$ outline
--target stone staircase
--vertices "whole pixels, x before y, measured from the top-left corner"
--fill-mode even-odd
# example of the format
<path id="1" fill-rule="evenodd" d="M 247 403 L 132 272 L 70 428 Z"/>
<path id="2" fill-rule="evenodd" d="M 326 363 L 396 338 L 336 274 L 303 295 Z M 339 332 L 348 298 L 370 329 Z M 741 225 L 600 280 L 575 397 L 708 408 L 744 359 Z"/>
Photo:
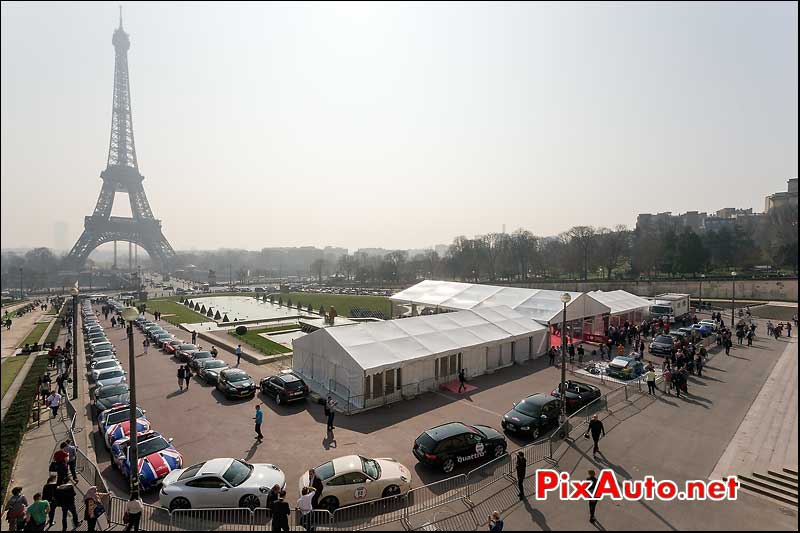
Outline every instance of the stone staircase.
<path id="1" fill-rule="evenodd" d="M 797 471 L 787 468 L 783 468 L 779 470 L 775 469 L 769 469 L 766 474 L 758 473 L 753 473 L 749 475 L 739 475 L 740 488 L 770 498 L 779 502 L 793 506 L 798 508 L 798 476 Z"/>

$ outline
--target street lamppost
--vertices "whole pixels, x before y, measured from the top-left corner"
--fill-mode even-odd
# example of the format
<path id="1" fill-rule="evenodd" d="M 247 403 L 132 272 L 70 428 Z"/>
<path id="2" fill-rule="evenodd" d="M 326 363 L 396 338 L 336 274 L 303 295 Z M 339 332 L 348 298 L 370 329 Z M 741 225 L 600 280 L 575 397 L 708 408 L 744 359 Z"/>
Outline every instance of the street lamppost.
<path id="1" fill-rule="evenodd" d="M 19 273 L 20 285 L 19 283 L 20 289 L 20 300 L 24 299 L 23 298 L 23 281 L 22 275 L 23 277 L 23 269 L 21 266 L 19 269 Z"/>
<path id="2" fill-rule="evenodd" d="M 700 276 L 699 293 L 699 307 L 701 311 L 703 306 L 702 297 L 702 283 L 706 276 L 705 274 L 701 274 Z"/>
<path id="3" fill-rule="evenodd" d="M 561 296 L 561 300 L 563 304 L 562 325 L 561 373 L 560 396 L 561 406 L 560 423 L 562 424 L 567 420 L 566 405 L 566 397 L 565 393 L 566 387 L 566 359 L 567 345 L 566 322 L 566 308 L 571 298 L 570 294 L 565 292 Z"/>
<path id="4" fill-rule="evenodd" d="M 738 274 L 734 271 L 731 272 L 732 280 L 732 298 L 731 319 L 731 323 L 730 327 L 733 328 L 735 321 L 735 278 Z"/>
<path id="5" fill-rule="evenodd" d="M 78 326 L 78 299 L 80 292 L 77 280 L 71 290 L 72 300 L 72 355 L 73 359 L 72 394 L 73 400 L 76 400 L 78 396 L 78 348 L 79 350 L 77 334 Z"/>
<path id="6" fill-rule="evenodd" d="M 133 322 L 139 315 L 138 309 L 132 307 L 126 307 L 121 314 L 126 323 L 129 355 L 129 374 L 128 378 L 129 390 L 129 412 L 130 442 L 129 450 L 130 478 L 130 492 L 131 496 L 138 496 L 139 484 L 138 453 L 137 416 L 134 343 L 133 330 Z"/>

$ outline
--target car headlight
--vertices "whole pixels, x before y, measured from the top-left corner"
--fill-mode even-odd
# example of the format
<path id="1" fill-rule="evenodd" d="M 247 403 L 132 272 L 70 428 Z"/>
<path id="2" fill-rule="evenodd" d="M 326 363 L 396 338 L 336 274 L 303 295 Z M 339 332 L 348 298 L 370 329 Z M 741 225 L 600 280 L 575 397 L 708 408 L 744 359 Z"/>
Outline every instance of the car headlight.
<path id="1" fill-rule="evenodd" d="M 402 475 L 401 474 L 400 479 L 403 483 L 409 483 L 409 479 L 406 477 Z"/>
<path id="2" fill-rule="evenodd" d="M 519 429 L 523 430 L 530 430 L 530 426 L 524 426 Z"/>

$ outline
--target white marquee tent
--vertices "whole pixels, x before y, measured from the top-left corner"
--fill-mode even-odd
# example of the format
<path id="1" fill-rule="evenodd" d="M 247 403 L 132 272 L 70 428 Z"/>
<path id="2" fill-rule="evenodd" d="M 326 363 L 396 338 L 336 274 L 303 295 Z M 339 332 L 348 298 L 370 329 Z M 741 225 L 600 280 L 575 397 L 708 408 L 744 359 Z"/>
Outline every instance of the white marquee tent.
<path id="1" fill-rule="evenodd" d="M 460 368 L 464 368 L 469 377 L 543 355 L 548 348 L 546 327 L 505 306 L 485 308 L 334 328 L 322 329 L 293 341 L 293 370 L 302 375 L 312 389 L 321 394 L 331 391 L 355 410 L 381 405 L 433 389 L 440 384 L 455 379 Z"/>
<path id="2" fill-rule="evenodd" d="M 611 311 L 611 323 L 616 326 L 623 323 L 627 320 L 634 323 L 640 322 L 646 315 L 651 304 L 649 300 L 638 296 L 623 290 L 607 291 L 598 291 L 588 293 L 593 298 L 608 306 Z"/>

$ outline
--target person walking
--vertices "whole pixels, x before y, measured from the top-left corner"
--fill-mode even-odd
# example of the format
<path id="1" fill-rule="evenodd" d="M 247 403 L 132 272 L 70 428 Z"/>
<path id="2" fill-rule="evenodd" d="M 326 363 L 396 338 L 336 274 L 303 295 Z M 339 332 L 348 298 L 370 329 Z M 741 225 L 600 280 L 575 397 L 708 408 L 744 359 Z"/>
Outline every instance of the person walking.
<path id="1" fill-rule="evenodd" d="M 179 388 L 182 392 L 185 376 L 185 367 L 182 365 L 178 368 L 177 372 L 177 376 L 179 387 Z"/>
<path id="2" fill-rule="evenodd" d="M 39 391 L 42 403 L 46 403 L 47 398 L 51 393 L 50 389 L 51 381 L 49 374 L 45 373 L 39 380 Z"/>
<path id="3" fill-rule="evenodd" d="M 196 344 L 197 334 L 197 332 L 196 331 L 192 331 L 192 335 L 191 336 L 192 340 L 192 344 Z"/>
<path id="4" fill-rule="evenodd" d="M 263 412 L 260 405 L 256 405 L 255 408 L 255 417 L 254 415 L 255 427 L 256 439 L 259 443 L 263 440 L 263 436 L 261 430 L 261 426 L 263 422 Z"/>
<path id="5" fill-rule="evenodd" d="M 66 371 L 58 376 L 56 380 L 57 386 L 57 390 L 59 394 L 65 395 L 67 394 L 65 384 L 67 377 Z"/>
<path id="6" fill-rule="evenodd" d="M 46 402 L 47 406 L 51 409 L 52 413 L 52 418 L 55 419 L 58 414 L 58 412 L 62 398 L 62 397 L 56 390 L 47 397 Z"/>
<path id="7" fill-rule="evenodd" d="M 73 529 L 77 529 L 80 524 L 78 517 L 75 500 L 76 495 L 76 491 L 73 484 L 68 480 L 64 483 L 57 486 L 55 498 L 56 505 L 62 509 L 62 531 L 67 531 L 67 520 L 68 514 L 72 514 Z"/>
<path id="8" fill-rule="evenodd" d="M 655 395 L 656 385 L 656 375 L 654 369 L 651 368 L 646 372 L 645 377 L 648 388 L 648 394 Z"/>
<path id="9" fill-rule="evenodd" d="M 589 490 L 591 497 L 589 501 L 590 523 L 594 524 L 596 521 L 595 513 L 598 499 L 594 498 L 594 492 L 598 481 L 596 476 L 596 472 L 590 469 L 588 472 L 588 476 L 586 481 L 590 481 Z"/>
<path id="10" fill-rule="evenodd" d="M 49 502 L 56 502 L 56 490 L 58 486 L 57 481 L 57 475 L 51 474 L 48 478 L 47 482 L 44 486 L 42 492 L 42 497 Z M 55 505 L 51 505 L 48 518 L 48 528 L 53 527 L 55 515 L 57 507 Z"/>
<path id="11" fill-rule="evenodd" d="M 270 509 L 272 517 L 272 531 L 290 531 L 288 518 L 289 519 L 291 512 L 289 505 L 285 501 L 286 491 L 281 489 L 277 501 L 273 502 Z"/>
<path id="12" fill-rule="evenodd" d="M 185 369 L 184 378 L 186 390 L 190 389 L 189 388 L 190 380 L 193 375 L 191 371 L 191 369 L 189 365 L 185 365 Z"/>
<path id="13" fill-rule="evenodd" d="M 218 351 L 214 345 L 212 345 L 210 352 L 213 358 L 217 358 L 218 352 Z"/>
<path id="14" fill-rule="evenodd" d="M 593 455 L 596 456 L 599 451 L 599 447 L 598 443 L 601 436 L 605 437 L 605 430 L 602 421 L 599 420 L 597 414 L 594 414 L 589 422 L 588 433 L 590 433 L 594 443 L 593 448 Z"/>
<path id="15" fill-rule="evenodd" d="M 726 355 L 729 356 L 730 354 L 730 350 L 732 346 L 732 342 L 730 336 L 731 335 L 726 335 L 723 341 Z"/>
<path id="16" fill-rule="evenodd" d="M 335 416 L 335 408 L 337 404 L 336 400 L 329 394 L 326 401 L 325 406 L 325 414 L 327 418 L 327 429 L 330 433 L 334 428 L 333 424 Z"/>
<path id="17" fill-rule="evenodd" d="M 695 363 L 695 367 L 697 376 L 702 376 L 702 368 L 704 364 L 703 358 L 701 354 L 699 353 L 696 358 Z"/>
<path id="18" fill-rule="evenodd" d="M 792 325 L 790 321 L 789 323 L 788 320 L 786 325 L 787 333 L 787 338 L 791 338 Z"/>
<path id="19" fill-rule="evenodd" d="M 30 531 L 43 531 L 45 528 L 50 509 L 50 503 L 47 501 L 42 499 L 41 493 L 36 493 L 33 498 L 35 502 L 28 506 L 25 512 L 25 530 Z"/>
<path id="20" fill-rule="evenodd" d="M 240 343 L 235 350 L 235 354 L 237 359 L 237 366 L 241 365 L 240 364 L 241 356 L 242 352 L 241 345 Z"/>
<path id="21" fill-rule="evenodd" d="M 110 493 L 99 493 L 96 486 L 92 486 L 87 489 L 83 499 L 84 505 L 84 519 L 87 523 L 87 531 L 94 532 L 98 518 L 104 513 L 104 508 L 101 499 L 110 496 Z"/>
<path id="22" fill-rule="evenodd" d="M 150 344 L 149 340 L 145 337 L 142 343 L 143 345 L 143 354 L 146 355 L 148 354 L 148 351 Z"/>
<path id="23" fill-rule="evenodd" d="M 22 493 L 22 487 L 14 487 L 11 492 L 12 494 L 7 503 L 4 509 L 9 528 L 9 531 L 21 531 L 24 529 L 26 512 L 28 505 L 28 500 Z"/>
<path id="24" fill-rule="evenodd" d="M 65 441 L 66 445 L 65 450 L 68 455 L 68 465 L 69 471 L 75 483 L 78 483 L 77 472 L 76 474 L 77 451 L 77 446 L 70 438 Z"/>
<path id="25" fill-rule="evenodd" d="M 465 374 L 465 369 L 461 368 L 458 373 L 459 385 L 458 393 L 461 393 L 465 388 L 466 377 Z"/>
<path id="26" fill-rule="evenodd" d="M 517 482 L 519 494 L 518 495 L 521 501 L 525 498 L 524 491 L 524 481 L 526 474 L 527 462 L 523 451 L 517 452 L 515 464 Z"/>
<path id="27" fill-rule="evenodd" d="M 549 361 L 549 366 L 551 366 L 555 364 L 555 359 L 556 355 L 555 348 L 551 346 L 551 347 L 548 353 Z"/>
<path id="28" fill-rule="evenodd" d="M 138 492 L 133 492 L 130 497 L 128 502 L 126 504 L 126 514 L 128 518 L 126 527 L 125 527 L 124 531 L 139 531 L 140 520 L 144 509 L 142 500 L 140 498 Z"/>

